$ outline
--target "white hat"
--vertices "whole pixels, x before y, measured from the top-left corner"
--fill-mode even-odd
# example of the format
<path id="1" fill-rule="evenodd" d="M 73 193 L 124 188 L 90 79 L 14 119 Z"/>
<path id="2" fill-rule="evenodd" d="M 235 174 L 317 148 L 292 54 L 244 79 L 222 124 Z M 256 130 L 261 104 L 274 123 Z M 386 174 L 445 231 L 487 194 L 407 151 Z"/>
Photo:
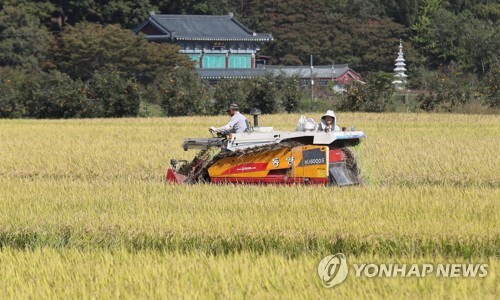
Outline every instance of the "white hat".
<path id="1" fill-rule="evenodd" d="M 323 115 L 321 119 L 323 120 L 324 118 L 328 116 L 334 118 L 335 120 L 335 115 L 333 111 L 334 110 L 327 110 L 325 114 Z"/>

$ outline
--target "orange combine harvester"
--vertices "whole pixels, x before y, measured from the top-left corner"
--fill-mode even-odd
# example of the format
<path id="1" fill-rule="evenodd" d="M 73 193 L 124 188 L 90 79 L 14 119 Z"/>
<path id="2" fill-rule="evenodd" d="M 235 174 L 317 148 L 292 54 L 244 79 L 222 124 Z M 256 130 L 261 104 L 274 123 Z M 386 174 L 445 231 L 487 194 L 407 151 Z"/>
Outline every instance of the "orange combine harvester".
<path id="1" fill-rule="evenodd" d="M 167 169 L 166 182 L 183 183 L 209 182 L 214 183 L 255 184 L 311 184 L 344 186 L 357 184 L 361 182 L 360 173 L 352 147 L 360 143 L 360 139 L 365 138 L 365 133 L 353 129 L 349 131 L 345 129 L 327 132 L 318 131 L 316 123 L 311 119 L 301 118 L 306 122 L 299 123 L 296 131 L 274 131 L 272 127 L 260 127 L 256 126 L 244 133 L 237 133 L 209 138 L 186 138 L 182 146 L 184 150 L 195 149 L 202 151 L 190 162 L 183 160 L 171 160 L 171 166 Z M 254 115 L 254 123 L 258 125 L 258 116 Z"/>

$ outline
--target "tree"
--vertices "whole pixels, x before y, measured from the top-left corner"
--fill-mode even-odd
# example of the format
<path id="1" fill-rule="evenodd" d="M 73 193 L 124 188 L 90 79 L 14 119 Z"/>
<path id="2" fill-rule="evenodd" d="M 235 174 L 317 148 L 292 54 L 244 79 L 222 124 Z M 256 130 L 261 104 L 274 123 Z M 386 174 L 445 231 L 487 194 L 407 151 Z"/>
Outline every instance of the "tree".
<path id="1" fill-rule="evenodd" d="M 500 34 L 497 27 L 485 21 L 478 20 L 473 14 L 468 11 L 461 12 L 457 15 L 441 7 L 430 15 L 430 22 L 425 37 L 425 43 L 422 37 L 422 44 L 417 44 L 426 56 L 429 64 L 433 67 L 445 66 L 457 64 L 459 68 L 463 71 L 484 75 L 490 66 L 500 56 Z"/>
<path id="2" fill-rule="evenodd" d="M 377 1 L 327 1 L 315 0 L 306 2 L 297 0 L 287 1 L 273 1 L 271 5 L 268 1 L 256 0 L 247 3 L 236 1 L 231 2 L 242 21 L 251 28 L 261 32 L 272 32 L 275 40 L 262 46 L 262 52 L 271 55 L 272 64 L 295 65 L 309 64 L 310 55 L 314 56 L 314 65 L 341 63 L 347 63 L 359 72 L 378 70 L 389 71 L 393 64 L 394 55 L 400 38 L 405 38 L 410 30 L 384 16 L 384 7 Z"/>
<path id="3" fill-rule="evenodd" d="M 471 100 L 472 96 L 472 90 L 467 85 L 467 78 L 463 79 L 451 73 L 447 74 L 442 72 L 434 72 L 429 76 L 425 78 L 431 82 L 427 83 L 429 93 L 425 94 L 420 94 L 417 99 L 420 103 L 421 108 L 426 111 L 440 110 L 451 111 L 456 106 L 465 104 Z"/>
<path id="4" fill-rule="evenodd" d="M 9 66 L 15 68 L 30 70 L 35 70 L 39 69 L 39 63 L 47 54 L 49 47 L 49 42 L 52 38 L 50 34 L 40 23 L 39 19 L 23 10 L 19 7 L 7 6 L 0 11 L 0 66 Z"/>
<path id="5" fill-rule="evenodd" d="M 425 54 L 432 52 L 435 47 L 436 40 L 433 37 L 433 33 L 431 16 L 435 12 L 440 8 L 442 0 L 419 0 L 419 6 L 415 23 L 411 27 L 413 33 L 411 41 L 416 45 L 417 49 L 419 49 Z"/>
<path id="6" fill-rule="evenodd" d="M 497 23 L 500 18 L 500 4 L 496 1 L 491 1 L 485 0 L 486 3 L 479 3 L 475 5 L 471 8 L 471 10 L 477 18 L 481 19 L 486 21 L 487 20 L 494 24 L 498 24 Z"/>
<path id="7" fill-rule="evenodd" d="M 363 108 L 364 111 L 373 112 L 383 112 L 387 110 L 390 104 L 390 99 L 394 92 L 394 85 L 391 83 L 394 79 L 393 74 L 379 71 L 375 73 L 370 73 L 366 78 L 366 91 L 367 98 Z"/>
<path id="8" fill-rule="evenodd" d="M 340 99 L 339 109 L 346 111 L 356 111 L 379 112 L 386 111 L 389 107 L 391 97 L 394 91 L 394 87 L 392 83 L 393 78 L 392 74 L 383 72 L 377 72 L 375 73 L 370 73 L 366 78 L 366 83 L 362 84 L 354 81 L 347 88 L 347 92 L 342 95 Z"/>
<path id="9" fill-rule="evenodd" d="M 89 110 L 86 107 L 88 104 L 84 86 L 80 80 L 73 81 L 68 75 L 57 71 L 52 71 L 48 73 L 36 73 L 26 78 L 23 84 L 23 88 L 20 92 L 20 100 L 26 110 L 26 116 L 33 118 L 67 118 L 90 117 L 92 115 L 84 113 Z"/>
<path id="10" fill-rule="evenodd" d="M 93 117 L 133 117 L 137 116 L 141 99 L 139 88 L 134 79 L 125 79 L 116 72 L 110 71 L 103 71 L 101 72 L 97 72 L 87 84 L 89 102 L 92 103 L 92 113 Z"/>
<path id="11" fill-rule="evenodd" d="M 275 82 L 270 75 L 265 77 L 261 77 L 253 79 L 253 84 L 250 88 L 250 91 L 247 97 L 247 106 L 252 107 L 256 107 L 260 109 L 264 113 L 273 114 L 271 113 L 276 113 L 281 110 L 281 102 L 278 97 L 278 93 L 277 88 Z"/>
<path id="12" fill-rule="evenodd" d="M 182 68 L 177 68 L 169 74 L 165 73 L 157 78 L 156 84 L 160 89 L 162 97 L 161 98 L 161 104 L 168 116 L 173 116 L 194 115 L 207 114 L 209 111 L 208 106 L 208 96 L 206 87 L 200 80 L 197 75 L 192 69 Z"/>
<path id="13" fill-rule="evenodd" d="M 415 19 L 418 8 L 418 1 L 406 0 L 385 0 L 380 2 L 383 2 L 385 12 L 388 17 L 392 19 L 396 22 L 405 26 L 405 27 L 409 27 L 415 23 Z"/>
<path id="14" fill-rule="evenodd" d="M 483 98 L 483 103 L 491 107 L 500 108 L 500 63 L 497 61 L 492 67 L 483 79 L 482 84 L 481 90 L 481 94 Z"/>
<path id="15" fill-rule="evenodd" d="M 223 79 L 217 83 L 214 93 L 213 97 L 214 101 L 212 109 L 212 113 L 219 114 L 226 111 L 229 104 L 234 103 L 238 104 L 241 111 L 245 111 L 251 109 L 246 103 L 250 85 L 252 81 L 241 79 Z"/>
<path id="16" fill-rule="evenodd" d="M 149 0 L 112 0 L 101 6 L 99 10 L 102 24 L 119 24 L 125 28 L 133 29 L 148 18 L 150 12 L 158 10 L 155 6 L 151 4 Z"/>
<path id="17" fill-rule="evenodd" d="M 173 45 L 149 43 L 142 35 L 136 35 L 129 30 L 123 29 L 118 25 L 109 25 L 105 26 L 85 22 L 78 24 L 74 27 L 68 27 L 60 35 L 52 46 L 52 55 L 45 66 L 49 69 L 57 69 L 68 74 L 73 78 L 79 78 L 83 80 L 91 79 L 95 71 L 112 70 L 127 78 L 138 75 L 144 80 L 151 81 L 158 69 L 168 69 L 180 65 L 192 65 L 187 56 L 178 53 L 178 47 Z"/>
<path id="18" fill-rule="evenodd" d="M 193 14 L 197 15 L 201 14 L 216 15 L 221 15 L 229 13 L 229 7 L 228 0 L 187 0 L 183 1 L 173 0 L 154 0 L 150 2 L 159 8 L 159 10 L 163 12 L 167 12 L 171 14 Z"/>
<path id="19" fill-rule="evenodd" d="M 458 39 L 460 49 L 458 57 L 460 65 L 464 71 L 473 72 L 480 75 L 485 75 L 488 70 L 496 63 L 498 62 L 500 55 L 500 34 L 499 25 L 495 26 L 485 21 L 480 20 L 472 16 L 468 11 L 459 16 L 460 24 L 462 24 Z"/>
<path id="20" fill-rule="evenodd" d="M 284 110 L 289 113 L 297 111 L 299 109 L 299 105 L 303 98 L 303 94 L 300 85 L 300 78 L 293 76 L 291 77 L 281 74 L 274 78 L 276 83 L 281 104 Z"/>
<path id="21" fill-rule="evenodd" d="M 338 109 L 342 111 L 362 111 L 367 97 L 362 83 L 356 81 L 352 81 L 350 84 L 346 85 L 346 91 L 340 98 Z"/>
<path id="22" fill-rule="evenodd" d="M 17 118 L 25 116 L 25 110 L 20 100 L 20 92 L 23 88 L 23 83 L 26 78 L 26 76 L 23 72 L 9 68 L 0 68 L 0 118 Z"/>
<path id="23" fill-rule="evenodd" d="M 187 55 L 179 53 L 179 47 L 172 44 L 148 42 L 150 43 L 140 44 L 145 47 L 141 50 L 146 54 L 146 61 L 139 77 L 142 83 L 149 83 L 154 81 L 156 77 L 163 73 L 169 73 L 176 68 L 181 68 L 194 69 L 194 63 Z"/>

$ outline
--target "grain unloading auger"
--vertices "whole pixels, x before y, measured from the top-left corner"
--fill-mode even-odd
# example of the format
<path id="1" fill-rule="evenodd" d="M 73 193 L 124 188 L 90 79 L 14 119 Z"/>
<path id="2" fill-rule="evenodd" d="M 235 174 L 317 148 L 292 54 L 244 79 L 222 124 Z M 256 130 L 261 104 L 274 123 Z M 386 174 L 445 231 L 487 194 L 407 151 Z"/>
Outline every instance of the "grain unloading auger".
<path id="1" fill-rule="evenodd" d="M 167 171 L 166 178 L 167 182 L 184 183 L 206 182 L 219 183 L 260 184 L 306 184 L 337 185 L 341 186 L 357 184 L 361 182 L 360 173 L 352 147 L 360 143 L 360 139 L 366 137 L 362 131 L 346 130 L 326 132 L 317 131 L 314 124 L 306 122 L 295 131 L 274 131 L 272 127 L 254 127 L 249 132 L 232 134 L 209 138 L 186 138 L 182 146 L 186 151 L 190 149 L 200 150 L 199 154 L 191 162 L 185 161 L 171 160 L 171 166 Z M 254 123 L 258 126 L 258 119 L 254 115 Z"/>

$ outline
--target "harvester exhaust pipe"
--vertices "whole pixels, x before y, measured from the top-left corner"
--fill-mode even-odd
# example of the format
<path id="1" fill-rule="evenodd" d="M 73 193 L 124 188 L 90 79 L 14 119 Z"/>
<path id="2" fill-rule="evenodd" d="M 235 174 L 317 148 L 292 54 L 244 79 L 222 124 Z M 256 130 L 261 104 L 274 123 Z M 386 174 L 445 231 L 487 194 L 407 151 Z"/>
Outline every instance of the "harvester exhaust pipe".
<path id="1" fill-rule="evenodd" d="M 250 113 L 253 117 L 254 123 L 254 127 L 259 127 L 258 118 L 259 115 L 261 115 L 261 110 L 257 108 L 252 108 L 250 112 Z"/>

